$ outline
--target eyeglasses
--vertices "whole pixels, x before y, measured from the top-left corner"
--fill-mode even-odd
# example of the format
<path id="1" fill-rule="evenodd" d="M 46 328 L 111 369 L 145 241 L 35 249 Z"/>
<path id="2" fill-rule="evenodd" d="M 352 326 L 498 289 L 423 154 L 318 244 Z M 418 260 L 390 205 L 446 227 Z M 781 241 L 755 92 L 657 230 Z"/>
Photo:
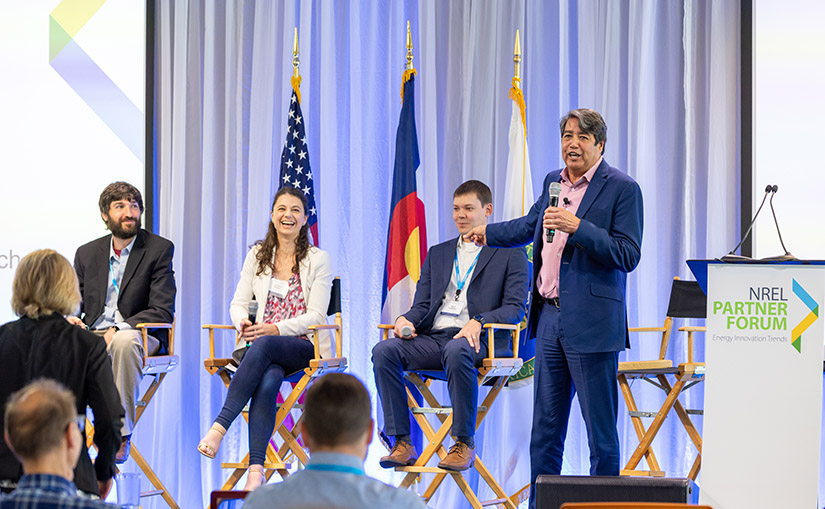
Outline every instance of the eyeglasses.
<path id="1" fill-rule="evenodd" d="M 79 431 L 82 433 L 85 429 L 86 420 L 86 416 L 84 415 L 76 415 L 70 422 L 67 426 L 67 429 L 72 423 L 72 422 L 76 423 Z"/>

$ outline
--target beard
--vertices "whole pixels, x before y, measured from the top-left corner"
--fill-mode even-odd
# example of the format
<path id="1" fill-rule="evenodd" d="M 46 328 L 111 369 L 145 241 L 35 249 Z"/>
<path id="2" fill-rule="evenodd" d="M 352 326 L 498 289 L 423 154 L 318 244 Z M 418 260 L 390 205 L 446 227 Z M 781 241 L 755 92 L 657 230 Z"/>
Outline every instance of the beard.
<path id="1" fill-rule="evenodd" d="M 109 220 L 108 226 L 113 236 L 122 239 L 129 239 L 135 236 L 140 228 L 140 217 L 134 218 L 134 223 L 130 225 L 124 225 L 125 218 L 119 221 Z"/>

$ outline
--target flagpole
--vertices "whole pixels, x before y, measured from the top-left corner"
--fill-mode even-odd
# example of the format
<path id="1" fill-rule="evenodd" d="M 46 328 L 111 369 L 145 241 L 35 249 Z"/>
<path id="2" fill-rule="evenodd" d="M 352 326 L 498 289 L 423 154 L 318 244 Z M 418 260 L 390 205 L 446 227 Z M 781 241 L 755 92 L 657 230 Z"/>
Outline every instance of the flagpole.
<path id="1" fill-rule="evenodd" d="M 521 118 L 524 128 L 524 133 L 523 150 L 526 150 L 526 106 L 520 84 L 520 65 L 522 60 L 519 30 L 516 29 L 514 52 L 513 60 L 514 64 L 514 76 L 511 81 L 512 87 L 509 95 L 519 106 L 521 113 Z M 522 214 L 526 213 L 526 163 L 523 158 L 522 163 L 522 197 L 521 204 Z"/>
<path id="2" fill-rule="evenodd" d="M 300 89 L 301 78 L 299 69 L 300 64 L 297 27 L 294 27 L 293 49 L 292 52 L 293 56 L 292 60 L 293 70 L 293 75 L 290 81 L 293 89 L 295 91 L 299 104 L 301 100 Z"/>
<path id="3" fill-rule="evenodd" d="M 413 45 L 410 26 L 410 22 L 408 19 L 407 23 L 406 46 L 406 61 L 405 70 L 402 79 L 401 98 L 403 103 L 404 93 L 404 86 L 417 72 L 414 67 L 413 62 Z"/>
<path id="4" fill-rule="evenodd" d="M 514 77 L 512 83 L 513 87 L 520 89 L 520 74 L 521 52 L 519 31 L 517 28 L 516 32 L 514 52 L 514 58 L 513 56 L 514 66 Z"/>
<path id="5" fill-rule="evenodd" d="M 413 61 L 413 46 L 411 34 L 410 22 L 408 19 L 407 24 L 406 47 L 407 51 L 406 58 L 406 70 L 414 70 Z"/>

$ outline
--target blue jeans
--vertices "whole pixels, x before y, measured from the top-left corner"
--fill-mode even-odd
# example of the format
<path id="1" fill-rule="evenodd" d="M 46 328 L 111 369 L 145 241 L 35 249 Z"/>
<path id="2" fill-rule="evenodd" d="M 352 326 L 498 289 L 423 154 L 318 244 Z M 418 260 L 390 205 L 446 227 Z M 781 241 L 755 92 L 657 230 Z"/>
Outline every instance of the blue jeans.
<path id="1" fill-rule="evenodd" d="M 249 425 L 250 465 L 264 465 L 266 449 L 274 427 L 277 410 L 277 397 L 281 384 L 286 376 L 307 367 L 314 354 L 313 344 L 306 340 L 292 336 L 264 336 L 255 340 L 246 353 L 229 386 L 225 403 L 215 422 L 228 429 L 250 398 Z"/>

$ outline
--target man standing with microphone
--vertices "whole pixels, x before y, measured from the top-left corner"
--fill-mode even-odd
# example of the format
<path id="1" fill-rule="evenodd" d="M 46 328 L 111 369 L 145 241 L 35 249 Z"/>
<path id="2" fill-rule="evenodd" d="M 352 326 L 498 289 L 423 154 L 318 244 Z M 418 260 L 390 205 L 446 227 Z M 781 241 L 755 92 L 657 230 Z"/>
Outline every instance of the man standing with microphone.
<path id="1" fill-rule="evenodd" d="M 560 121 L 562 155 L 566 166 L 547 175 L 543 186 L 544 192 L 525 217 L 505 222 L 478 226 L 463 237 L 478 244 L 500 247 L 513 247 L 533 243 L 540 256 L 534 258 L 535 276 L 529 314 L 528 337 L 536 336 L 534 411 L 531 444 L 531 484 L 530 507 L 535 507 L 535 481 L 539 474 L 561 474 L 564 444 L 573 395 L 577 392 L 587 430 L 592 475 L 619 475 L 619 442 L 616 426 L 618 403 L 617 373 L 619 353 L 627 344 L 626 275 L 636 267 L 640 258 L 643 216 L 642 196 L 638 184 L 626 174 L 610 166 L 603 158 L 607 127 L 601 115 L 590 108 L 569 111 Z"/>

